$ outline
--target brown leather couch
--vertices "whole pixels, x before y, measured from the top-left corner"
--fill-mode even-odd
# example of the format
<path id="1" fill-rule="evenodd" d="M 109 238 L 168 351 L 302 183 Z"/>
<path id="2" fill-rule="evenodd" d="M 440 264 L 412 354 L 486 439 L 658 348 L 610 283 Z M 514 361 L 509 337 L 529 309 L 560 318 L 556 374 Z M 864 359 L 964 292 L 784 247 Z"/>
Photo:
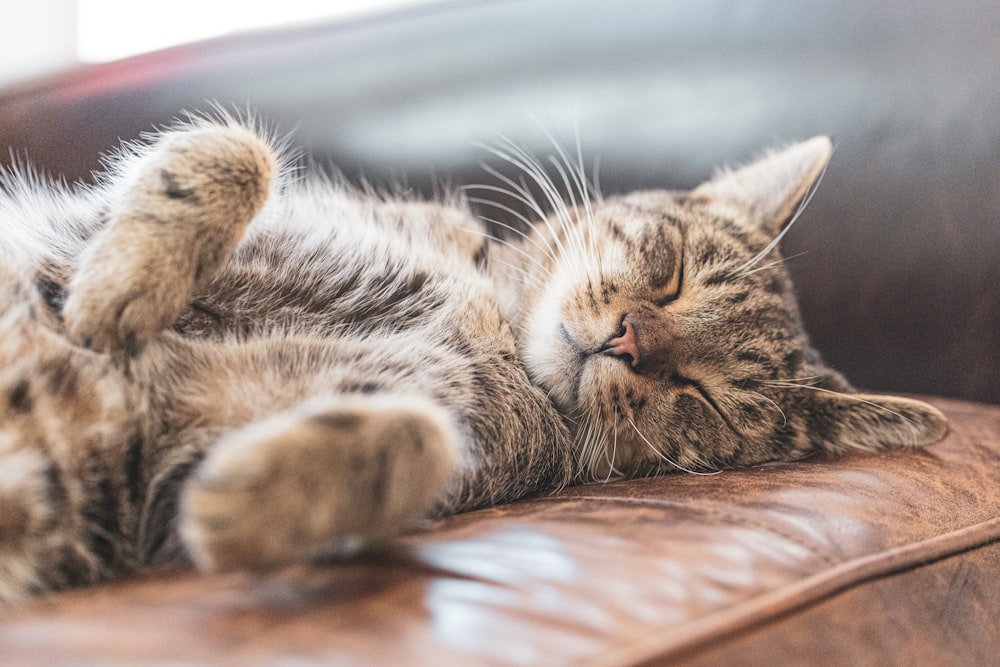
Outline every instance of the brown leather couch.
<path id="1" fill-rule="evenodd" d="M 401 181 L 419 191 L 484 179 L 472 141 L 503 135 L 542 152 L 546 141 L 528 111 L 572 145 L 577 127 L 587 155 L 599 157 L 602 190 L 694 185 L 721 161 L 746 159 L 769 143 L 829 132 L 838 146 L 823 186 L 785 243 L 794 273 L 808 327 L 827 360 L 864 388 L 928 395 L 952 420 L 948 439 L 920 453 L 859 454 L 701 476 L 683 475 L 573 488 L 551 496 L 445 519 L 409 535 L 396 549 L 351 564 L 303 566 L 272 573 L 211 576 L 170 572 L 63 594 L 0 615 L 0 662 L 19 665 L 512 664 L 524 665 L 717 664 L 996 664 L 1000 659 L 1000 283 L 1000 12 L 993 0 L 667 3 L 592 0 L 500 0 L 439 5 L 362 21 L 235 36 L 63 74 L 0 91 L 0 141 L 52 173 L 85 179 L 103 149 L 210 100 L 255 108 L 324 163 L 334 162 L 351 178 Z"/>

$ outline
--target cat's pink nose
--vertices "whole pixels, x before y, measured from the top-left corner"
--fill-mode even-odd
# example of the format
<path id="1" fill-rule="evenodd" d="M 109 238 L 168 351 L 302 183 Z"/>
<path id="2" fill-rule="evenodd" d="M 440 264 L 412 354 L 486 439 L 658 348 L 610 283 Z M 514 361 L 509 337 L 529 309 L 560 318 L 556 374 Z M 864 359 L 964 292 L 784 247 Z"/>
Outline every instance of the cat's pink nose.
<path id="1" fill-rule="evenodd" d="M 637 339 L 634 327 L 630 320 L 627 318 L 623 320 L 623 324 L 625 331 L 623 335 L 610 339 L 605 346 L 605 353 L 617 356 L 629 355 L 631 358 L 631 365 L 636 368 L 640 362 L 640 353 Z"/>

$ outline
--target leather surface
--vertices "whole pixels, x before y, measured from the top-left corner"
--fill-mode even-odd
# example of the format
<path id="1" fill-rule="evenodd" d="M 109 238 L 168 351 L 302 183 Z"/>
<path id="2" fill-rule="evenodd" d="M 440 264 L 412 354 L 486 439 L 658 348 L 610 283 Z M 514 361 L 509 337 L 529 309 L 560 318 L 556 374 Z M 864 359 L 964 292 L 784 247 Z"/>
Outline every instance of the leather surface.
<path id="1" fill-rule="evenodd" d="M 861 387 L 951 396 L 1000 403 L 1000 121 L 1000 39 L 1000 10 L 993 0 L 857 0 L 650 2 L 643 0 L 510 0 L 449 3 L 364 21 L 236 36 L 85 69 L 0 92 L 0 142 L 56 174 L 82 178 L 98 165 L 99 152 L 177 116 L 181 109 L 205 109 L 208 100 L 255 109 L 323 161 L 333 160 L 349 177 L 401 181 L 419 190 L 486 179 L 478 164 L 487 154 L 472 143 L 491 140 L 498 132 L 535 151 L 550 150 L 532 114 L 570 146 L 578 130 L 588 163 L 599 158 L 601 186 L 608 194 L 641 187 L 690 187 L 725 161 L 746 160 L 766 146 L 825 133 L 835 138 L 836 152 L 823 186 L 785 243 L 790 262 L 808 327 L 826 359 Z"/>
<path id="2" fill-rule="evenodd" d="M 822 187 L 784 245 L 799 291 L 807 326 L 829 362 L 862 387 L 928 393 L 1000 404 L 1000 85 L 1000 11 L 991 0 L 740 2 L 656 3 L 637 0 L 501 0 L 446 4 L 361 22 L 240 35 L 79 70 L 0 91 L 0 143 L 58 176 L 86 177 L 102 151 L 210 100 L 255 108 L 322 162 L 333 161 L 350 177 L 402 181 L 418 190 L 485 179 L 474 142 L 502 134 L 539 153 L 548 147 L 529 110 L 570 146 L 578 129 L 588 161 L 600 157 L 600 181 L 606 194 L 642 187 L 693 186 L 724 160 L 743 160 L 770 144 L 828 132 L 838 147 Z M 445 519 L 408 537 L 398 550 L 352 563 L 207 577 L 171 572 L 63 595 L 0 615 L 0 663 L 23 665 L 506 664 L 990 664 L 999 654 L 1000 406 L 934 398 L 953 423 L 950 437 L 925 452 L 850 456 L 700 476 L 676 476 L 570 489 L 546 498 Z"/>
<path id="3" fill-rule="evenodd" d="M 572 488 L 552 496 L 444 519 L 408 537 L 399 551 L 348 564 L 295 568 L 270 574 L 199 577 L 186 573 L 168 574 L 57 596 L 1 617 L 0 640 L 4 658 L 18 665 L 75 664 L 125 665 L 182 664 L 454 664 L 595 665 L 723 658 L 754 665 L 826 655 L 848 664 L 874 664 L 904 656 L 947 659 L 988 655 L 1000 639 L 997 625 L 1000 519 L 1000 407 L 949 400 L 933 401 L 952 419 L 953 431 L 945 441 L 921 453 L 898 452 L 767 466 L 706 476 L 676 475 L 630 482 Z M 952 638 L 963 638 L 970 644 L 950 649 Z M 935 619 L 939 627 L 932 632 L 923 627 Z"/>
<path id="4" fill-rule="evenodd" d="M 812 606 L 752 628 L 715 645 L 700 646 L 698 650 L 680 654 L 671 661 L 675 665 L 711 667 L 749 663 L 775 665 L 805 664 L 818 665 L 928 665 L 961 667 L 996 664 L 1000 651 L 1000 633 L 997 629 L 997 613 L 1000 609 L 1000 588 L 997 584 L 997 574 L 1000 570 L 1000 543 L 994 542 L 979 549 L 857 586 Z M 904 620 L 900 622 L 900 607 L 906 608 Z"/>

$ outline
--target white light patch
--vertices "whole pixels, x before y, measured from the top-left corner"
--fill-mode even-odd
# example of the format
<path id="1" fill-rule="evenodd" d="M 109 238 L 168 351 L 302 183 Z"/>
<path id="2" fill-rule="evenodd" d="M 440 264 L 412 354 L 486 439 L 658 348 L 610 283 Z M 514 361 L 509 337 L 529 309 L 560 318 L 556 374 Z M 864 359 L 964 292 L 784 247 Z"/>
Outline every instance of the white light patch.
<path id="1" fill-rule="evenodd" d="M 285 0 L 275 3 L 261 3 L 237 1 L 172 0 L 168 5 L 131 0 L 78 0 L 77 42 L 79 60 L 86 62 L 98 62 L 114 60 L 141 53 L 231 33 L 312 21 L 344 19 L 379 13 L 408 6 L 432 4 L 435 0 L 311 0 Z"/>

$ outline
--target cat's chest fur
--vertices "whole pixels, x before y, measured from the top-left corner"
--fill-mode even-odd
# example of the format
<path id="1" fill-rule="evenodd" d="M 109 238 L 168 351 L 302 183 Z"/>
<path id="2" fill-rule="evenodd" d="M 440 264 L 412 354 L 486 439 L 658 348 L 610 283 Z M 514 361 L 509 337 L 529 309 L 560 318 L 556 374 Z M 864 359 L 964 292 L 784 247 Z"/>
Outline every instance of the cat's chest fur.
<path id="1" fill-rule="evenodd" d="M 460 209 L 422 203 L 397 203 L 377 208 L 348 192 L 307 188 L 288 193 L 262 214 L 246 238 L 215 279 L 197 293 L 174 327 L 186 336 L 227 336 L 249 337 L 314 334 L 347 340 L 424 332 L 432 339 L 461 341 L 473 344 L 501 337 L 505 326 L 497 304 L 494 285 L 478 266 L 483 244 L 478 221 Z M 458 244 L 452 237 L 468 237 Z"/>
<path id="2" fill-rule="evenodd" d="M 497 420 L 482 395 L 502 397 L 528 383 L 509 322 L 499 306 L 496 286 L 482 268 L 485 246 L 479 223 L 467 211 L 441 204 L 396 202 L 376 207 L 350 191 L 306 188 L 288 192 L 260 215 L 246 237 L 215 278 L 195 294 L 170 332 L 149 343 L 132 366 L 137 395 L 149 396 L 149 421 L 164 432 L 181 433 L 194 426 L 225 430 L 277 409 L 286 409 L 335 385 L 339 393 L 427 395 L 427 387 L 435 387 L 433 399 L 451 408 L 460 427 L 469 436 Z"/>

